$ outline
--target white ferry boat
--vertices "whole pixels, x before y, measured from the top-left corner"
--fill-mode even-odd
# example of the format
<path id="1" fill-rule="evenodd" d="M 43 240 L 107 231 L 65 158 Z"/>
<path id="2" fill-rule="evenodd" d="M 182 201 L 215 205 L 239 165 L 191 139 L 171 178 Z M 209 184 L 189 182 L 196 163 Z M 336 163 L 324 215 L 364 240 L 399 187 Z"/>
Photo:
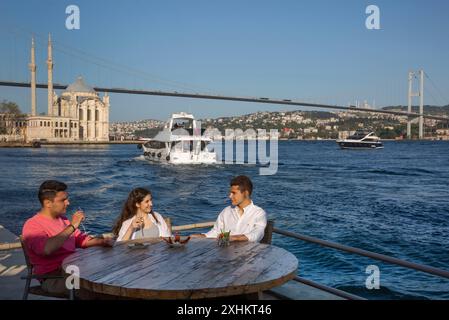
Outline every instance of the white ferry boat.
<path id="1" fill-rule="evenodd" d="M 148 141 L 142 145 L 143 154 L 146 160 L 163 163 L 180 164 L 213 164 L 217 163 L 217 155 L 209 145 L 213 140 L 202 136 L 203 130 L 197 127 L 197 123 L 192 114 L 182 112 L 173 114 L 165 125 L 163 130 L 157 134 L 155 138 Z"/>

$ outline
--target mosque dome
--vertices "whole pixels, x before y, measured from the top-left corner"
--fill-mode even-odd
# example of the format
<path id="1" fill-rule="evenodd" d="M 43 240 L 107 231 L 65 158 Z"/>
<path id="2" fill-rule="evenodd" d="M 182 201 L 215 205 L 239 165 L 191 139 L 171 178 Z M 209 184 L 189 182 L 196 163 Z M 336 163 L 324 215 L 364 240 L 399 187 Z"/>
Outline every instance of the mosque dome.
<path id="1" fill-rule="evenodd" d="M 78 77 L 76 81 L 68 86 L 65 91 L 66 92 L 77 92 L 92 93 L 96 93 L 96 91 L 91 87 L 85 83 L 82 77 Z"/>

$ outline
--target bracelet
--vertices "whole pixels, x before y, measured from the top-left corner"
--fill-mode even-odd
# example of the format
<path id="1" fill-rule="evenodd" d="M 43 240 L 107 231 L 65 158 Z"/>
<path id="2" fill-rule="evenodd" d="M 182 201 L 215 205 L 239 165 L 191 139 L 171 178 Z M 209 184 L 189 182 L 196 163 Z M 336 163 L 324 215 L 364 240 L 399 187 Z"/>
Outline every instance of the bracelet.
<path id="1" fill-rule="evenodd" d="M 73 232 L 72 233 L 76 231 L 76 229 L 74 225 L 72 224 L 67 225 L 73 228 Z"/>

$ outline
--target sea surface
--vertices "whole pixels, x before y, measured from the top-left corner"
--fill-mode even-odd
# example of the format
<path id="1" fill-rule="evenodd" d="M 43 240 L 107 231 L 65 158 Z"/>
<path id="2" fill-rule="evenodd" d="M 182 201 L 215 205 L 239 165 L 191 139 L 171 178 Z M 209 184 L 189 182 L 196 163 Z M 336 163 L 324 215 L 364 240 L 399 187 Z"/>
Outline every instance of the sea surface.
<path id="1" fill-rule="evenodd" d="M 270 176 L 259 175 L 260 166 L 252 164 L 223 164 L 207 166 L 178 166 L 153 164 L 143 160 L 135 145 L 78 146 L 46 146 L 39 149 L 0 149 L 0 224 L 17 234 L 21 232 L 22 224 L 40 209 L 36 190 L 45 179 L 58 179 L 68 184 L 71 204 L 69 213 L 80 207 L 86 212 L 85 230 L 93 234 L 109 232 L 130 190 L 135 187 L 146 187 L 152 190 L 155 210 L 172 219 L 174 225 L 214 220 L 223 208 L 229 204 L 227 197 L 230 178 L 243 173 L 251 177 L 255 186 L 253 198 L 255 204 L 263 207 L 278 228 L 376 252 L 418 263 L 449 270 L 449 142 L 437 141 L 415 142 L 386 142 L 383 150 L 340 150 L 333 141 L 279 141 L 278 173 Z M 274 234 L 273 244 L 283 247 L 296 255 L 299 261 L 299 273 L 301 277 L 372 299 L 449 299 L 449 280 L 289 238 Z M 367 290 L 365 284 L 368 275 L 366 270 L 372 264 L 380 269 L 380 289 Z"/>

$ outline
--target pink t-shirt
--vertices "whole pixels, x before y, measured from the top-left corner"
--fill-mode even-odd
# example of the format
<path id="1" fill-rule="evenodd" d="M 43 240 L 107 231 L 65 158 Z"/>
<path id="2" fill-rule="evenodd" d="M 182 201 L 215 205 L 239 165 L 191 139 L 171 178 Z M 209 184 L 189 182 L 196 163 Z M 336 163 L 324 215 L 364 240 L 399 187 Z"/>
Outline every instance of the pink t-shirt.
<path id="1" fill-rule="evenodd" d="M 23 228 L 22 234 L 30 261 L 33 266 L 33 273 L 38 274 L 45 274 L 56 270 L 60 268 L 64 259 L 71 254 L 75 252 L 76 248 L 85 248 L 87 242 L 90 238 L 87 234 L 81 233 L 78 229 L 64 242 L 63 246 L 50 255 L 45 257 L 44 250 L 46 242 L 49 238 L 55 236 L 63 231 L 71 222 L 64 216 L 53 219 L 38 213 L 26 221 Z"/>

